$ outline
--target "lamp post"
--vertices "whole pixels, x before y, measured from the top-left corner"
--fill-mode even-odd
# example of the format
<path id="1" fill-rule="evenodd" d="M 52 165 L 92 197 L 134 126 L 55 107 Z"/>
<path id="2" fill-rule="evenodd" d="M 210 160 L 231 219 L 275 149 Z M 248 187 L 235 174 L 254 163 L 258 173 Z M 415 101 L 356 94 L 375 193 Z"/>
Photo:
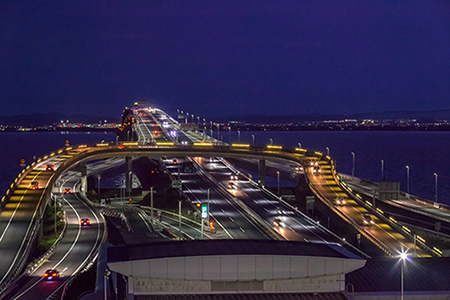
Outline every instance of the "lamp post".
<path id="1" fill-rule="evenodd" d="M 381 159 L 381 180 L 383 183 L 384 179 L 384 161 L 385 160 Z"/>
<path id="2" fill-rule="evenodd" d="M 151 211 L 151 215 L 150 215 L 152 227 L 154 225 L 153 216 L 153 187 L 154 186 L 150 187 L 150 197 Z"/>
<path id="3" fill-rule="evenodd" d="M 329 147 L 326 147 L 327 156 L 329 156 L 329 149 L 330 151 Z"/>
<path id="4" fill-rule="evenodd" d="M 237 130 L 238 136 L 238 144 L 240 141 L 240 130 L 239 129 Z"/>
<path id="5" fill-rule="evenodd" d="M 352 156 L 353 163 L 352 168 L 352 178 L 354 178 L 355 166 L 355 153 L 353 152 L 351 152 Z"/>
<path id="6" fill-rule="evenodd" d="M 299 148 L 302 148 L 302 144 L 300 143 L 298 143 Z"/>
<path id="7" fill-rule="evenodd" d="M 409 195 L 410 191 L 409 178 L 409 167 L 407 164 L 406 168 L 407 174 L 407 192 Z"/>
<path id="8" fill-rule="evenodd" d="M 435 202 L 438 202 L 438 177 L 437 173 L 434 173 L 435 181 Z"/>
<path id="9" fill-rule="evenodd" d="M 400 257 L 401 259 L 401 300 L 404 300 L 404 266 L 406 261 L 408 257 L 406 253 L 404 252 L 402 252 Z"/>
<path id="10" fill-rule="evenodd" d="M 220 123 L 215 124 L 217 125 L 217 132 L 218 140 L 220 140 Z"/>
<path id="11" fill-rule="evenodd" d="M 254 147 L 255 143 L 255 135 L 252 134 L 253 144 L 252 144 Z"/>
<path id="12" fill-rule="evenodd" d="M 270 144 L 273 145 L 273 139 L 270 138 L 269 141 L 270 139 Z"/>
<path id="13" fill-rule="evenodd" d="M 280 173 L 281 172 L 277 171 L 277 193 L 279 197 L 280 195 Z"/>
<path id="14" fill-rule="evenodd" d="M 181 199 L 177 202 L 179 202 L 179 222 L 178 226 L 179 226 L 180 239 L 182 239 L 182 235 L 181 224 Z"/>

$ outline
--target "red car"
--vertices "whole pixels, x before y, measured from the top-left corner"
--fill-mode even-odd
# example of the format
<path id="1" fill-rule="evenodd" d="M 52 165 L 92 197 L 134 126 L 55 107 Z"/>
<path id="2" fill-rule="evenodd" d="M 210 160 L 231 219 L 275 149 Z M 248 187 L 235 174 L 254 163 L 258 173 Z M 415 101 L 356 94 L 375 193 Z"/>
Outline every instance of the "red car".
<path id="1" fill-rule="evenodd" d="M 44 274 L 43 276 L 45 280 L 54 280 L 58 278 L 59 278 L 59 271 L 55 269 L 48 269 Z"/>
<path id="2" fill-rule="evenodd" d="M 81 225 L 84 226 L 88 226 L 90 225 L 90 221 L 89 218 L 85 218 L 81 219 Z"/>

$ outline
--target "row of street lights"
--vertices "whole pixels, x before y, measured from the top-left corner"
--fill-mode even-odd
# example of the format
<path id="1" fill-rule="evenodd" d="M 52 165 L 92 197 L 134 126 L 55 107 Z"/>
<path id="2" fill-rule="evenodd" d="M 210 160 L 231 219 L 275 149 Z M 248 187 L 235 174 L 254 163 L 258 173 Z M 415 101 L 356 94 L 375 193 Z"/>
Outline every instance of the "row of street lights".
<path id="1" fill-rule="evenodd" d="M 406 168 L 407 190 L 407 194 L 411 193 L 410 192 L 410 168 L 407 164 L 405 167 Z M 433 173 L 435 180 L 435 202 L 439 201 L 438 200 L 438 177 L 437 173 Z M 384 161 L 385 160 L 381 159 L 381 181 L 385 181 L 384 168 Z M 354 178 L 355 166 L 355 156 L 356 156 L 354 152 L 351 152 L 352 156 L 352 162 L 353 160 L 352 167 L 352 178 Z M 326 147 L 327 153 L 328 156 L 329 154 L 329 149 L 330 148 Z"/>

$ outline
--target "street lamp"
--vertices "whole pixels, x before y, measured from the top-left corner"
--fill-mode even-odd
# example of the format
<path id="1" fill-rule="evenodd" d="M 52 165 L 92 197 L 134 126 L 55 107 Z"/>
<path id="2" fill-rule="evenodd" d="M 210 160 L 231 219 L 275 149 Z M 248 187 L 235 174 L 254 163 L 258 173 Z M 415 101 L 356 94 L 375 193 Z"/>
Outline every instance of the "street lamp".
<path id="1" fill-rule="evenodd" d="M 281 172 L 277 171 L 277 191 L 279 197 L 280 195 L 280 173 Z"/>
<path id="2" fill-rule="evenodd" d="M 381 159 L 381 180 L 382 182 L 386 181 L 384 179 L 384 161 L 385 160 Z"/>
<path id="3" fill-rule="evenodd" d="M 407 174 L 407 192 L 409 195 L 410 190 L 409 179 L 409 166 L 406 166 Z"/>
<path id="4" fill-rule="evenodd" d="M 404 300 L 404 266 L 406 261 L 408 257 L 407 253 L 406 252 L 402 252 L 400 255 L 401 263 L 401 300 Z"/>
<path id="5" fill-rule="evenodd" d="M 238 144 L 240 141 L 240 130 L 239 129 L 237 130 L 238 136 Z"/>
<path id="6" fill-rule="evenodd" d="M 351 152 L 353 160 L 352 173 L 352 178 L 354 178 L 355 166 L 355 153 L 353 152 Z"/>
<path id="7" fill-rule="evenodd" d="M 330 151 L 329 147 L 326 147 L 327 155 L 328 157 L 329 155 L 329 149 Z"/>
<path id="8" fill-rule="evenodd" d="M 299 148 L 302 148 L 302 144 L 300 143 L 298 143 Z"/>
<path id="9" fill-rule="evenodd" d="M 273 139 L 270 138 L 269 141 L 270 139 L 270 144 L 273 145 Z"/>
<path id="10" fill-rule="evenodd" d="M 437 173 L 434 173 L 435 179 L 435 202 L 438 202 L 438 177 Z"/>
<path id="11" fill-rule="evenodd" d="M 255 135 L 252 134 L 253 143 L 253 147 L 255 144 Z"/>

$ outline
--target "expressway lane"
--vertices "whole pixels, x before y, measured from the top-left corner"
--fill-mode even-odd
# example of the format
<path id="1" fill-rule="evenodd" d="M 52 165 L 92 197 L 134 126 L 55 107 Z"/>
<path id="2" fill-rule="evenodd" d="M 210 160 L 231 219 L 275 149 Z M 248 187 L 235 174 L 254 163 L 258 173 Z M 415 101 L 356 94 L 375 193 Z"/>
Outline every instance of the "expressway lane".
<path id="1" fill-rule="evenodd" d="M 316 175 L 311 167 L 307 167 L 305 171 L 314 190 L 328 200 L 331 205 L 336 197 L 343 197 L 347 203 L 345 206 L 335 206 L 335 208 L 359 225 L 365 231 L 388 247 L 392 255 L 397 255 L 402 252 L 407 250 L 410 252 L 414 251 L 414 243 L 408 239 L 383 221 L 378 218 L 350 197 L 344 189 L 338 185 L 333 176 L 331 169 L 331 165 L 320 159 L 319 164 L 322 171 L 320 174 Z M 363 226 L 362 214 L 370 214 L 375 224 L 371 226 Z M 416 251 L 419 256 L 428 256 L 430 255 L 416 246 Z M 310 157 L 306 159 L 313 160 L 314 158 Z"/>
<path id="2" fill-rule="evenodd" d="M 66 214 L 67 227 L 63 238 L 58 246 L 48 260 L 22 279 L 20 288 L 14 291 L 14 295 L 10 295 L 12 299 L 45 299 L 64 286 L 72 276 L 74 276 L 95 258 L 97 249 L 105 237 L 105 226 L 103 218 L 97 211 L 89 206 L 78 194 L 74 193 L 67 194 L 61 193 L 60 195 Z M 60 189 L 62 190 L 69 188 L 76 192 L 78 188 L 79 177 L 76 174 L 66 179 Z M 48 269 L 58 269 L 61 273 L 60 279 L 48 281 L 43 278 L 43 274 Z M 80 220 L 83 218 L 89 218 L 90 222 L 90 226 L 82 226 Z"/>
<path id="3" fill-rule="evenodd" d="M 210 194 L 209 209 L 212 216 L 228 234 L 232 239 L 267 239 L 268 237 L 258 228 L 254 224 L 244 213 L 233 204 L 232 195 L 228 194 L 223 188 L 218 187 L 206 177 L 201 169 L 194 168 L 194 173 L 181 173 L 180 178 L 183 184 L 183 190 L 192 203 L 208 203 L 208 189 L 210 189 Z M 164 161 L 168 169 L 173 174 L 178 174 L 178 167 L 172 164 L 170 159 Z M 178 158 L 178 163 L 182 163 L 185 160 L 182 158 Z"/>
<path id="4" fill-rule="evenodd" d="M 228 192 L 242 201 L 252 210 L 256 213 L 278 232 L 282 236 L 288 240 L 315 242 L 323 243 L 338 242 L 336 238 L 328 233 L 324 228 L 306 216 L 295 211 L 281 202 L 275 195 L 269 193 L 265 190 L 263 190 L 248 178 L 229 168 L 229 164 L 224 164 L 222 159 L 216 160 L 212 163 L 205 160 L 201 160 L 202 165 L 205 169 L 209 169 L 210 174 L 219 182 L 225 186 L 231 184 L 234 188 L 228 188 Z"/>
<path id="5" fill-rule="evenodd" d="M 0 213 L 0 284 L 4 284 L 10 277 L 15 275 L 17 265 L 22 265 L 26 259 L 27 253 L 25 253 L 31 238 L 37 231 L 36 224 L 33 219 L 40 215 L 43 211 L 42 205 L 45 200 L 45 190 L 54 174 L 54 171 L 46 171 L 46 164 L 53 164 L 56 171 L 61 162 L 78 154 L 74 151 L 73 152 L 65 153 L 48 157 L 33 166 L 21 177 L 17 187 L 10 194 L 9 199 Z M 37 189 L 30 189 L 31 182 L 37 182 Z"/>

